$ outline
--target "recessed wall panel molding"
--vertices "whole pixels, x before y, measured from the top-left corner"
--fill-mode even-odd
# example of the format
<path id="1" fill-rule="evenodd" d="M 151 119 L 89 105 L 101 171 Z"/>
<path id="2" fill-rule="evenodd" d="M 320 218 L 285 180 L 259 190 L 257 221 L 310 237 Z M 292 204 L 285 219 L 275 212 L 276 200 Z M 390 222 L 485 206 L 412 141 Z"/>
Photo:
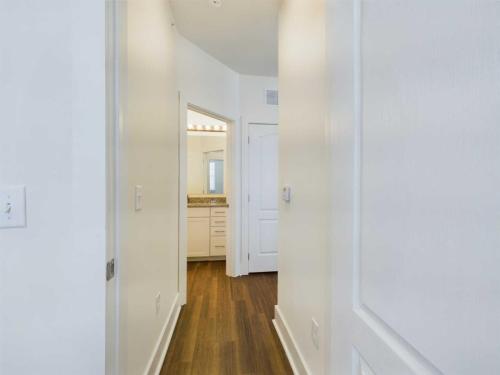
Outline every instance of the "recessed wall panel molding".
<path id="1" fill-rule="evenodd" d="M 414 346 L 419 340 L 413 341 L 421 332 L 421 322 L 417 321 L 418 303 L 410 290 L 412 282 L 419 284 L 418 280 L 408 280 L 400 268 L 408 266 L 407 275 L 417 271 L 413 264 L 406 264 L 402 258 L 407 257 L 408 240 L 398 235 L 404 228 L 400 228 L 400 219 L 392 221 L 384 212 L 394 206 L 398 217 L 403 216 L 400 204 L 390 198 L 398 195 L 398 187 L 392 184 L 398 178 L 389 178 L 398 163 L 394 159 L 402 150 L 395 140 L 397 129 L 392 128 L 400 121 L 396 118 L 386 119 L 380 117 L 380 89 L 392 100 L 398 100 L 391 92 L 385 92 L 386 82 L 379 77 L 382 71 L 387 78 L 400 79 L 390 76 L 395 73 L 385 65 L 389 62 L 377 52 L 379 44 L 396 29 L 407 28 L 395 15 L 400 13 L 405 17 L 410 17 L 411 9 L 422 12 L 417 4 L 398 5 L 389 3 L 385 6 L 371 2 L 355 1 L 356 23 L 356 36 L 355 77 L 354 81 L 357 125 L 356 140 L 355 186 L 357 194 L 356 213 L 356 245 L 354 259 L 356 265 L 355 280 L 355 306 L 360 324 L 384 343 L 386 348 L 409 372 L 418 368 L 419 374 L 441 374 L 437 367 Z M 400 63 L 408 65 L 409 61 L 398 52 L 402 40 L 397 36 L 392 36 L 391 41 L 396 44 L 390 52 L 394 59 L 401 59 Z M 360 363 L 361 374 L 373 375 L 371 368 L 361 358 Z M 382 16 L 392 28 L 379 22 Z M 389 127 L 385 120 L 396 122 Z M 406 37 L 412 39 L 416 38 L 410 32 Z M 381 148 L 385 143 L 389 147 Z M 400 69 L 405 70 L 404 65 Z"/>
<path id="2" fill-rule="evenodd" d="M 393 1 L 387 2 L 355 0 L 348 2 L 332 1 L 329 36 L 332 49 L 333 130 L 337 136 L 332 159 L 337 180 L 347 185 L 334 187 L 333 197 L 336 214 L 333 232 L 335 255 L 334 276 L 342 287 L 345 280 L 350 280 L 349 288 L 335 287 L 335 309 L 348 316 L 350 320 L 336 322 L 344 340 L 358 348 L 374 373 L 385 375 L 417 374 L 421 375 L 498 373 L 500 344 L 496 335 L 500 305 L 497 286 L 500 281 L 497 264 L 500 241 L 498 234 L 499 195 L 500 173 L 492 172 L 498 170 L 499 109 L 492 102 L 500 100 L 498 60 L 500 53 L 500 3 L 463 0 L 451 4 L 447 2 Z M 340 350 L 333 367 L 345 374 L 346 365 L 338 365 L 346 356 Z M 476 303 L 480 294 L 482 303 Z"/>
<path id="3" fill-rule="evenodd" d="M 353 364 L 353 375 L 375 375 L 377 374 L 373 371 L 365 360 L 359 353 L 355 348 L 353 353 L 354 357 Z"/>

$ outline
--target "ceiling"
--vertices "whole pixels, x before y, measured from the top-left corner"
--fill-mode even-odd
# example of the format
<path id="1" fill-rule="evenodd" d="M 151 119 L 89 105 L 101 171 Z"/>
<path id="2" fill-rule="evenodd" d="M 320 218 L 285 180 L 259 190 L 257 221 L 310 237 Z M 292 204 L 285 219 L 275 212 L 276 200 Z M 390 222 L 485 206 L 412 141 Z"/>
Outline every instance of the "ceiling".
<path id="1" fill-rule="evenodd" d="M 175 19 L 176 26 L 181 34 L 227 66 L 241 74 L 272 76 L 277 76 L 278 62 L 278 16 L 280 0 L 220 0 L 222 4 L 219 8 L 210 4 L 215 0 L 170 0 Z"/>

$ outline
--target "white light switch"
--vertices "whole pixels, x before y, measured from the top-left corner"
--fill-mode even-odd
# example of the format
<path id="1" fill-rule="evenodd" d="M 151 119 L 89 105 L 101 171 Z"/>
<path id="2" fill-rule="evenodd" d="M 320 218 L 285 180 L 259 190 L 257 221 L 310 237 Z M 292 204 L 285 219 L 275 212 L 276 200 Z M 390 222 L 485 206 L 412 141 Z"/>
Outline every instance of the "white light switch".
<path id="1" fill-rule="evenodd" d="M 284 185 L 282 191 L 282 197 L 283 201 L 287 202 L 288 204 L 291 200 L 291 187 L 287 185 Z"/>
<path id="2" fill-rule="evenodd" d="M 2 186 L 0 189 L 0 228 L 18 228 L 26 226 L 26 201 L 25 186 Z"/>
<path id="3" fill-rule="evenodd" d="M 143 187 L 140 185 L 136 185 L 135 188 L 135 211 L 141 211 L 143 206 Z"/>

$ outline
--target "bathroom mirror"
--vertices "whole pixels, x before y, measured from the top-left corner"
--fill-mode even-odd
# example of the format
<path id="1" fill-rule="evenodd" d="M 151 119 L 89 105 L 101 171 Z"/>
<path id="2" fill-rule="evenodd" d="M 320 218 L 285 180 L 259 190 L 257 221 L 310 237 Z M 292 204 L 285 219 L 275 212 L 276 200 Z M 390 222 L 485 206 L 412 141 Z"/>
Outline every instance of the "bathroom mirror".
<path id="1" fill-rule="evenodd" d="M 187 165 L 188 195 L 195 195 L 225 194 L 224 188 L 226 148 L 226 133 L 222 132 L 217 133 L 203 132 L 188 132 L 187 146 Z"/>
<path id="2" fill-rule="evenodd" d="M 204 174 L 206 178 L 206 185 L 204 188 L 206 194 L 224 194 L 224 150 L 219 150 L 217 151 L 213 151 L 205 152 L 204 155 L 205 162 L 204 165 Z"/>

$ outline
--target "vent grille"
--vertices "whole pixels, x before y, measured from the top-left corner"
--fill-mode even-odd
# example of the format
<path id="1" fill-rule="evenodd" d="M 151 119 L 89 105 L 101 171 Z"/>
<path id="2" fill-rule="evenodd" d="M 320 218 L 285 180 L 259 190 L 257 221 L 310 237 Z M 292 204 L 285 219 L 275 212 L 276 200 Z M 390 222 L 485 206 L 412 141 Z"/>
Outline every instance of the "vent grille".
<path id="1" fill-rule="evenodd" d="M 272 105 L 277 106 L 279 103 L 279 97 L 278 90 L 274 90 L 268 89 L 269 90 L 265 90 L 266 104 L 268 105 Z"/>

